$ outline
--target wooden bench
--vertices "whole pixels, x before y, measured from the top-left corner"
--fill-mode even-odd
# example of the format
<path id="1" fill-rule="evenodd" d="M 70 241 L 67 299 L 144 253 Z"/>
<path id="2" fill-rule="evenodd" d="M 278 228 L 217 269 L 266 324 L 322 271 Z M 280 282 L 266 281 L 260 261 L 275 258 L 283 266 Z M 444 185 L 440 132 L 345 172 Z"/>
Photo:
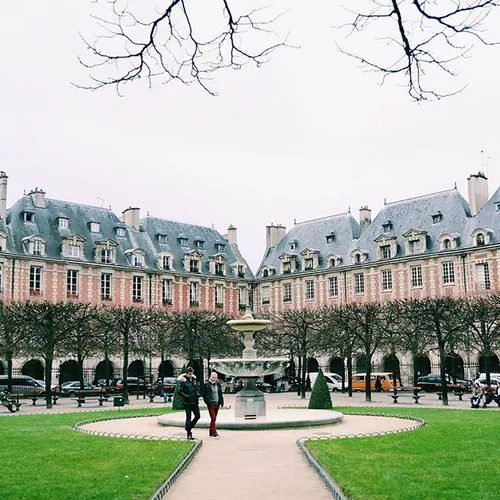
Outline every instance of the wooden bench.
<path id="1" fill-rule="evenodd" d="M 419 394 L 422 388 L 418 387 L 401 387 L 397 389 L 390 395 L 393 400 L 393 403 L 398 403 L 398 397 L 413 397 L 415 404 L 419 404 L 419 399 L 424 396 Z M 413 392 L 413 395 L 408 393 Z M 400 394 L 403 392 L 404 394 Z"/>
<path id="2" fill-rule="evenodd" d="M 453 395 L 457 397 L 460 401 L 464 401 L 463 400 L 462 398 L 465 393 L 465 391 L 448 391 L 448 395 Z M 442 391 L 437 391 L 436 393 L 438 396 L 438 400 L 442 400 Z"/>
<path id="3" fill-rule="evenodd" d="M 409 398 L 410 397 L 414 399 L 415 404 L 418 404 L 420 398 L 425 397 L 424 395 L 414 394 L 403 394 L 397 393 L 399 394 L 392 394 L 389 396 L 393 399 L 393 403 L 398 403 L 398 398 L 403 397 L 403 398 L 407 397 Z"/>
<path id="4" fill-rule="evenodd" d="M 78 396 L 77 398 L 73 398 L 73 400 L 77 402 L 78 407 L 80 407 L 85 403 L 91 401 L 99 401 L 99 406 L 103 406 L 104 401 L 105 402 L 109 402 L 109 398 L 104 395 L 102 395 L 98 397 L 94 396 Z"/>
<path id="5" fill-rule="evenodd" d="M 150 403 L 152 403 L 154 402 L 154 398 L 157 397 L 163 398 L 163 396 L 158 394 L 155 394 L 154 392 L 150 392 L 146 394 L 150 401 Z M 171 402 L 173 398 L 173 394 L 167 394 L 167 402 Z"/>

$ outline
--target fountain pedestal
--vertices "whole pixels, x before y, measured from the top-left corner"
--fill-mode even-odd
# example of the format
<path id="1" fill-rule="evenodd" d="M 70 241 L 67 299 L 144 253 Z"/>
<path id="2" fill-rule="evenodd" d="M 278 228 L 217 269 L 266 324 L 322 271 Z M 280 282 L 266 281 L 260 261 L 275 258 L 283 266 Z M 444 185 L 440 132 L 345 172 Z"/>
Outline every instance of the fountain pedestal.
<path id="1" fill-rule="evenodd" d="M 258 377 L 248 377 L 243 390 L 238 393 L 236 397 L 235 408 L 235 417 L 238 418 L 253 419 L 259 417 L 264 417 L 266 414 L 266 404 L 264 394 L 256 388 L 255 383 Z"/>

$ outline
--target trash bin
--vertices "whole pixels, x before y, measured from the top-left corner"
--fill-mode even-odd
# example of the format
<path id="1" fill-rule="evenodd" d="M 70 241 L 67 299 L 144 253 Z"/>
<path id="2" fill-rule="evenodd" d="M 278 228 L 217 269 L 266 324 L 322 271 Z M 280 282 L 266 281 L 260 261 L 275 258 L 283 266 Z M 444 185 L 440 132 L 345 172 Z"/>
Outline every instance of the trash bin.
<path id="1" fill-rule="evenodd" d="M 113 404 L 114 407 L 119 407 L 124 406 L 124 401 L 123 397 L 114 397 Z"/>

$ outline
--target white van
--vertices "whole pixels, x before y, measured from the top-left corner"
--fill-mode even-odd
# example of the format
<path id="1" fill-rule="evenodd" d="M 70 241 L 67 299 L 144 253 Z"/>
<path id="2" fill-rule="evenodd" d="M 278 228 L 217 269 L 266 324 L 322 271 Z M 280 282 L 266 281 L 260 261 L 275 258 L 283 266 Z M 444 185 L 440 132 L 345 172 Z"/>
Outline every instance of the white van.
<path id="1" fill-rule="evenodd" d="M 342 377 L 335 373 L 330 373 L 324 372 L 323 374 L 326 380 L 329 390 L 333 392 L 333 391 L 342 390 Z M 314 373 L 309 373 L 309 376 L 311 384 L 311 388 L 313 388 L 317 378 L 318 374 L 317 372 L 312 372 Z"/>

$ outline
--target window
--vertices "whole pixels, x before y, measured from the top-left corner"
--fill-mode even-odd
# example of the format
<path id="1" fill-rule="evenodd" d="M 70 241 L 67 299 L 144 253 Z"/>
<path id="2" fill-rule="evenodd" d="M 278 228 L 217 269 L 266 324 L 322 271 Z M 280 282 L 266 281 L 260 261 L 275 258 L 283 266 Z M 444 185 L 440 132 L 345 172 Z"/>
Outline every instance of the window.
<path id="1" fill-rule="evenodd" d="M 215 287 L 215 306 L 218 307 L 222 307 L 223 305 L 223 296 L 224 294 L 223 285 L 219 284 L 218 283 Z"/>
<path id="2" fill-rule="evenodd" d="M 237 268 L 237 273 L 238 277 L 243 278 L 245 277 L 244 266 L 242 265 L 238 265 Z"/>
<path id="3" fill-rule="evenodd" d="M 78 271 L 76 270 L 68 270 L 67 273 L 67 295 L 68 297 L 77 298 L 78 296 Z"/>
<path id="4" fill-rule="evenodd" d="M 132 298 L 133 302 L 142 302 L 143 300 L 143 277 L 139 276 L 133 276 L 132 287 Z"/>
<path id="5" fill-rule="evenodd" d="M 91 222 L 90 225 L 90 231 L 94 233 L 99 233 L 100 231 L 100 223 L 96 222 Z"/>
<path id="6" fill-rule="evenodd" d="M 42 294 L 42 267 L 38 266 L 30 266 L 29 290 L 29 294 L 32 296 L 38 296 Z"/>
<path id="7" fill-rule="evenodd" d="M 114 250 L 105 248 L 106 249 L 101 249 L 101 263 L 108 264 L 112 264 L 113 260 L 113 251 Z"/>
<path id="8" fill-rule="evenodd" d="M 307 272 L 307 270 L 312 270 L 313 268 L 313 259 L 311 258 L 307 258 L 305 259 L 304 260 L 304 268 Z"/>
<path id="9" fill-rule="evenodd" d="M 247 290 L 245 286 L 240 286 L 238 289 L 238 299 L 239 309 L 243 309 L 246 308 L 247 300 Z"/>
<path id="10" fill-rule="evenodd" d="M 24 212 L 24 222 L 34 222 L 34 214 L 30 212 Z"/>
<path id="11" fill-rule="evenodd" d="M 199 306 L 199 286 L 198 282 L 190 282 L 190 290 L 189 288 L 190 294 L 190 305 L 193 306 Z"/>
<path id="12" fill-rule="evenodd" d="M 355 274 L 354 275 L 354 293 L 357 294 L 363 294 L 365 290 L 364 281 L 364 274 L 362 273 L 357 273 Z"/>
<path id="13" fill-rule="evenodd" d="M 293 242 L 289 244 L 290 250 L 294 250 L 297 249 L 297 243 Z"/>
<path id="14" fill-rule="evenodd" d="M 291 283 L 287 283 L 283 284 L 283 302 L 286 303 L 290 303 L 292 300 L 292 288 Z"/>
<path id="15" fill-rule="evenodd" d="M 199 271 L 199 261 L 196 259 L 190 259 L 190 272 L 193 273 L 198 273 Z"/>
<path id="16" fill-rule="evenodd" d="M 314 281 L 310 280 L 309 280 L 305 282 L 306 287 L 305 296 L 306 300 L 314 299 Z"/>
<path id="17" fill-rule="evenodd" d="M 221 252 L 225 251 L 224 250 L 225 245 L 223 244 L 216 244 L 215 247 L 216 251 Z"/>
<path id="18" fill-rule="evenodd" d="M 143 255 L 139 253 L 134 253 L 132 257 L 132 265 L 135 267 L 142 267 L 144 262 Z"/>
<path id="19" fill-rule="evenodd" d="M 389 219 L 386 223 L 382 224 L 383 230 L 385 233 L 390 232 L 393 228 L 392 222 Z"/>
<path id="20" fill-rule="evenodd" d="M 197 240 L 196 243 L 196 247 L 199 249 L 205 249 L 205 242 L 201 240 Z"/>
<path id="21" fill-rule="evenodd" d="M 32 247 L 33 251 L 32 252 L 33 255 L 41 255 L 42 253 L 42 244 L 40 240 L 33 240 Z"/>
<path id="22" fill-rule="evenodd" d="M 112 296 L 111 295 L 112 278 L 112 274 L 108 273 L 102 273 L 101 276 L 100 284 L 101 294 L 101 300 L 111 300 Z"/>
<path id="23" fill-rule="evenodd" d="M 451 243 L 450 239 L 445 239 L 443 242 L 443 249 L 446 250 L 450 250 L 451 248 Z"/>
<path id="24" fill-rule="evenodd" d="M 500 212 L 500 202 L 498 202 L 495 204 L 496 210 L 496 212 Z"/>
<path id="25" fill-rule="evenodd" d="M 262 276 L 265 278 L 269 277 L 269 272 L 266 268 L 264 271 L 263 269 Z"/>
<path id="26" fill-rule="evenodd" d="M 409 243 L 410 253 L 413 254 L 417 254 L 422 252 L 422 247 L 420 238 L 416 240 L 410 240 Z"/>
<path id="27" fill-rule="evenodd" d="M 220 276 L 224 276 L 224 264 L 222 263 L 215 263 L 215 275 Z"/>
<path id="28" fill-rule="evenodd" d="M 183 247 L 188 247 L 188 239 L 186 238 L 180 238 L 180 245 Z"/>
<path id="29" fill-rule="evenodd" d="M 283 265 L 283 274 L 290 274 L 291 272 L 291 263 L 289 262 L 284 262 Z"/>
<path id="30" fill-rule="evenodd" d="M 338 284 L 338 277 L 330 277 L 328 281 L 328 285 L 329 297 L 337 297 L 339 293 Z"/>
<path id="31" fill-rule="evenodd" d="M 172 303 L 172 280 L 168 279 L 163 279 L 162 284 L 162 301 L 163 305 L 171 305 Z"/>
<path id="32" fill-rule="evenodd" d="M 417 266 L 413 266 L 410 268 L 411 272 L 411 287 L 414 288 L 419 288 L 423 286 L 422 269 L 423 268 L 419 265 Z"/>
<path id="33" fill-rule="evenodd" d="M 479 233 L 476 237 L 476 245 L 479 246 L 484 246 L 485 244 L 485 238 L 483 234 L 481 233 Z"/>
<path id="34" fill-rule="evenodd" d="M 490 276 L 488 263 L 482 263 L 476 265 L 476 285 L 478 290 L 491 290 L 491 285 Z"/>
<path id="35" fill-rule="evenodd" d="M 269 286 L 266 286 L 262 287 L 262 296 L 261 298 L 262 304 L 270 304 L 270 290 Z"/>
<path id="36" fill-rule="evenodd" d="M 361 256 L 358 254 L 356 254 L 354 259 L 354 263 L 356 264 L 360 264 L 361 262 Z"/>
<path id="37" fill-rule="evenodd" d="M 329 261 L 329 267 L 333 268 L 334 267 L 336 266 L 336 262 L 335 258 L 331 258 Z"/>
<path id="38" fill-rule="evenodd" d="M 326 240 L 327 244 L 330 244 L 334 242 L 335 238 L 334 234 L 332 234 L 334 233 L 330 234 L 326 236 Z"/>
<path id="39" fill-rule="evenodd" d="M 126 232 L 125 228 L 120 228 L 122 227 L 118 228 L 117 228 L 116 232 L 117 236 L 122 237 L 126 236 Z"/>
<path id="40" fill-rule="evenodd" d="M 58 219 L 58 223 L 59 229 L 68 229 L 68 219 L 62 217 Z"/>
<path id="41" fill-rule="evenodd" d="M 163 270 L 170 270 L 170 256 L 162 256 L 161 261 L 161 266 Z"/>
<path id="42" fill-rule="evenodd" d="M 392 290 L 392 271 L 390 270 L 383 270 L 382 273 L 382 289 L 383 291 L 387 291 Z"/>
<path id="43" fill-rule="evenodd" d="M 443 283 L 446 284 L 452 284 L 455 282 L 454 269 L 454 263 L 452 262 L 443 262 L 442 264 L 443 276 Z"/>
<path id="44" fill-rule="evenodd" d="M 391 257 L 391 250 L 390 245 L 383 245 L 380 247 L 380 251 L 381 259 L 390 259 Z"/>
<path id="45" fill-rule="evenodd" d="M 437 223 L 441 222 L 442 218 L 442 216 L 441 212 L 438 211 L 436 214 L 432 215 L 432 220 L 433 224 L 437 224 Z"/>
<path id="46" fill-rule="evenodd" d="M 165 244 L 166 242 L 167 244 L 167 235 L 160 234 L 157 236 L 159 243 Z"/>
<path id="47" fill-rule="evenodd" d="M 78 258 L 80 257 L 80 248 L 78 245 L 74 245 L 70 244 L 67 247 L 67 257 Z"/>

